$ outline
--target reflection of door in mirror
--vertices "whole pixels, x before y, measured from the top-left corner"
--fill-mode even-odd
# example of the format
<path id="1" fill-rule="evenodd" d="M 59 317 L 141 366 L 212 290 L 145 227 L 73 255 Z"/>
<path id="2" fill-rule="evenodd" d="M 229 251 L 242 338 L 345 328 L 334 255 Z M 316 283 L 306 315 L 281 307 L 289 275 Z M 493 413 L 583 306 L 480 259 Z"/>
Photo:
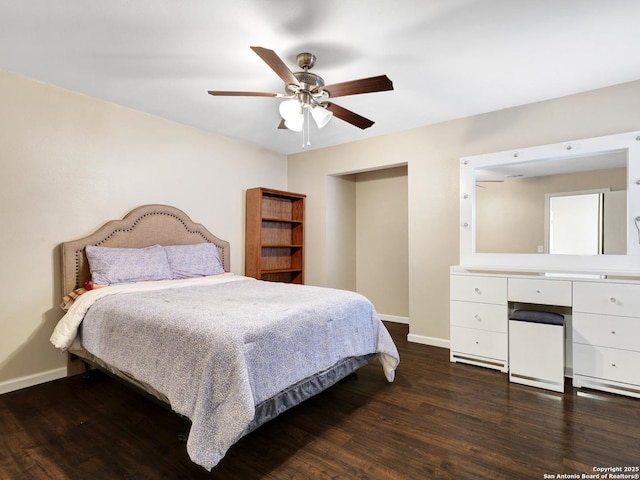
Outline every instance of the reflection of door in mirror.
<path id="1" fill-rule="evenodd" d="M 594 255 L 602 253 L 602 230 L 603 192 L 585 193 L 578 192 L 565 194 L 547 194 L 547 219 L 548 253 L 555 254 Z"/>
<path id="2" fill-rule="evenodd" d="M 603 205 L 603 254 L 610 254 L 627 255 L 627 190 L 617 190 L 604 193 Z"/>

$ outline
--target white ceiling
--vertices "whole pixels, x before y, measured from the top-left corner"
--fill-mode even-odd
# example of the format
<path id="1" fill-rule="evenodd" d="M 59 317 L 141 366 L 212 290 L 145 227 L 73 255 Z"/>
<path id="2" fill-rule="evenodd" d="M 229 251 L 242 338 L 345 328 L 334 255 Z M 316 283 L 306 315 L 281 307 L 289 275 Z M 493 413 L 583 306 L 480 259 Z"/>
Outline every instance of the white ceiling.
<path id="1" fill-rule="evenodd" d="M 261 46 L 275 51 L 296 72 L 295 55 L 307 50 L 319 57 L 313 72 L 322 76 L 328 84 L 387 73 L 396 90 L 338 98 L 334 102 L 377 122 L 364 131 L 335 118 L 323 129 L 311 128 L 311 148 L 319 148 L 640 79 L 638 25 L 640 2 L 635 0 L 330 0 L 309 2 L 302 0 L 33 0 L 0 0 L 0 69 L 177 121 L 285 154 L 303 151 L 301 134 L 278 129 L 278 98 L 211 97 L 206 90 L 241 90 L 283 92 L 282 80 L 248 47 Z"/>

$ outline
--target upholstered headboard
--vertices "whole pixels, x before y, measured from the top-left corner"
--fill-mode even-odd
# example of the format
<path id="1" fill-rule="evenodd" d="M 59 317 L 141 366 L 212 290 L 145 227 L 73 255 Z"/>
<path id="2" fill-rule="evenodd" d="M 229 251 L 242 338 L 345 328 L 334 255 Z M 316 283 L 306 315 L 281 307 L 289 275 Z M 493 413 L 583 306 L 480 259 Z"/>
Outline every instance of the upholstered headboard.
<path id="1" fill-rule="evenodd" d="M 88 245 L 127 248 L 138 248 L 156 245 L 183 245 L 209 242 L 217 246 L 224 269 L 230 271 L 230 243 L 220 239 L 207 230 L 203 225 L 193 222 L 188 215 L 175 207 L 158 204 L 151 204 L 135 208 L 122 219 L 109 221 L 91 235 L 61 244 L 62 278 L 63 295 L 81 286 L 90 276 L 88 264 L 84 249 Z"/>

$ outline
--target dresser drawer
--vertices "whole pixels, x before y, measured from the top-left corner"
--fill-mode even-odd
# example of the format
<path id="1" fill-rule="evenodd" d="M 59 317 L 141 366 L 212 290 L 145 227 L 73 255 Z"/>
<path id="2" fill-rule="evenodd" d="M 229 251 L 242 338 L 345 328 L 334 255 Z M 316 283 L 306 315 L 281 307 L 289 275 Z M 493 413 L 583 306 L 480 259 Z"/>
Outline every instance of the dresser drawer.
<path id="1" fill-rule="evenodd" d="M 508 283 L 508 301 L 546 305 L 568 306 L 572 306 L 572 296 L 571 281 L 563 280 L 509 278 Z"/>
<path id="2" fill-rule="evenodd" d="M 640 351 L 640 318 L 626 317 L 620 317 L 576 312 L 573 316 L 573 341 L 578 343 L 630 350 Z"/>
<path id="3" fill-rule="evenodd" d="M 622 350 L 603 347 L 580 344 L 574 344 L 573 351 L 573 366 L 574 374 L 636 385 L 640 385 L 640 352 L 634 352 L 627 350 Z"/>
<path id="4" fill-rule="evenodd" d="M 450 299 L 455 300 L 499 304 L 507 305 L 507 279 L 503 277 L 468 276 L 464 275 L 451 275 L 450 280 Z"/>
<path id="5" fill-rule="evenodd" d="M 573 281 L 573 288 L 574 302 L 573 311 L 619 316 L 631 316 L 640 317 L 640 285 L 602 282 L 585 282 Z"/>
<path id="6" fill-rule="evenodd" d="M 507 333 L 495 332 L 485 330 L 453 326 L 451 328 L 451 350 L 455 352 L 461 352 L 469 355 L 473 355 L 506 361 L 508 353 L 508 340 Z"/>
<path id="7" fill-rule="evenodd" d="M 473 302 L 454 301 L 450 303 L 450 319 L 451 325 L 507 333 L 508 329 L 508 312 L 507 305 L 501 305 Z"/>

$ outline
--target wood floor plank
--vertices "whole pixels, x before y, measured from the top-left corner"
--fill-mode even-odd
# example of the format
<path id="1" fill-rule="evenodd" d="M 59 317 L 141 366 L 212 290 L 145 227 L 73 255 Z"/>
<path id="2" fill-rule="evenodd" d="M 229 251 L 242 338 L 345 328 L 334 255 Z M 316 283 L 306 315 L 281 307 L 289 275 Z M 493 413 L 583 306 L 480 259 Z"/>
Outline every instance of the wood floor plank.
<path id="1" fill-rule="evenodd" d="M 377 361 L 359 370 L 357 374 L 257 429 L 234 445 L 211 473 L 190 462 L 184 445 L 177 441 L 181 423 L 175 415 L 106 376 L 98 375 L 88 381 L 75 376 L 0 396 L 0 480 L 31 479 L 239 479 L 298 480 L 321 479 L 488 479 L 542 479 L 545 474 L 592 474 L 594 467 L 637 466 L 640 462 L 640 400 L 588 390 L 579 391 L 568 385 L 564 395 L 510 383 L 504 373 L 449 361 L 449 350 L 406 342 L 407 326 L 387 323 L 399 349 L 402 360 L 394 384 L 387 383 Z"/>

